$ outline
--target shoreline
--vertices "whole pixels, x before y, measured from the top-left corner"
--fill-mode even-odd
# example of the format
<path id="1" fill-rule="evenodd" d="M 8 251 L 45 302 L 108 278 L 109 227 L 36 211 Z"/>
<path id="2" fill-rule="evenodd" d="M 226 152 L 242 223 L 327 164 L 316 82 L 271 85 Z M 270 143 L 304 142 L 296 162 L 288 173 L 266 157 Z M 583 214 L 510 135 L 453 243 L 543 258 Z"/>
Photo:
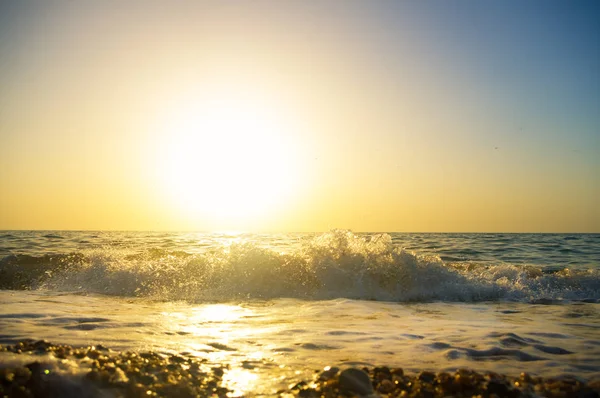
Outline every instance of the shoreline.
<path id="1" fill-rule="evenodd" d="M 9 355 L 12 360 L 4 362 L 5 357 L 0 356 L 0 396 L 17 397 L 55 397 L 59 396 L 96 397 L 223 397 L 246 396 L 311 397 L 365 396 L 398 397 L 469 397 L 473 396 L 492 397 L 600 397 L 600 377 L 587 382 L 573 378 L 546 378 L 523 373 L 519 376 L 509 376 L 491 372 L 479 372 L 473 369 L 459 369 L 454 372 L 440 372 L 422 371 L 416 374 L 405 374 L 402 368 L 390 368 L 386 366 L 341 369 L 328 366 L 316 372 L 311 380 L 297 380 L 286 388 L 271 392 L 245 391 L 233 391 L 226 382 L 229 365 L 215 366 L 204 359 L 188 355 L 167 354 L 150 351 L 143 352 L 115 351 L 101 345 L 84 347 L 56 344 L 43 340 L 24 340 L 13 345 L 0 345 L 0 355 Z"/>

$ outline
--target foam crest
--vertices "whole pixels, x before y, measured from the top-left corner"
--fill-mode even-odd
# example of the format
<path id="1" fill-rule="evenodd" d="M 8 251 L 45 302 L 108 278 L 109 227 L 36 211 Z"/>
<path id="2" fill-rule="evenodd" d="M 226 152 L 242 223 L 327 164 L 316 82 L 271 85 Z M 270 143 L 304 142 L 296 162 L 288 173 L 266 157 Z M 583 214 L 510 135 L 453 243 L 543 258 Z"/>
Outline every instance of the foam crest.
<path id="1" fill-rule="evenodd" d="M 44 289 L 93 293 L 123 296 L 139 296 L 162 300 L 187 300 L 191 301 L 257 299 L 288 297 L 307 299 L 345 298 L 401 302 L 446 301 L 464 302 L 498 300 L 534 301 L 539 300 L 600 300 L 600 273 L 596 270 L 564 270 L 545 274 L 538 268 L 505 264 L 492 266 L 472 264 L 446 264 L 439 257 L 421 255 L 396 247 L 389 235 L 358 236 L 348 231 L 334 230 L 306 241 L 290 252 L 284 253 L 247 243 L 235 243 L 200 254 L 191 254 L 154 248 L 138 253 L 108 248 L 92 249 L 67 255 L 48 255 L 37 257 L 22 255 L 4 257 L 0 262 L 0 287 L 4 289 Z"/>

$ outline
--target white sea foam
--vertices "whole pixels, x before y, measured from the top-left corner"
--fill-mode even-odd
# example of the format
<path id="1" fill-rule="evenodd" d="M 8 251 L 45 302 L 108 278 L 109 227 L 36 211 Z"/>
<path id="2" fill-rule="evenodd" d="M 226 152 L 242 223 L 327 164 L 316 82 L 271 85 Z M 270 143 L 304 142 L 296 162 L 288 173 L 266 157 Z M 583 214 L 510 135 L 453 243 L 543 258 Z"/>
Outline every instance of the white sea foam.
<path id="1" fill-rule="evenodd" d="M 301 242 L 285 253 L 253 243 L 235 242 L 229 245 L 214 246 L 211 250 L 194 254 L 155 248 L 134 252 L 125 249 L 112 247 L 89 249 L 67 255 L 21 256 L 8 256 L 0 261 L 0 279 L 6 288 L 18 288 L 97 293 L 120 296 L 145 297 L 162 300 L 187 300 L 193 302 L 255 298 L 283 298 L 322 299 L 346 298 L 402 302 L 425 302 L 432 301 L 471 302 L 497 300 L 536 301 L 551 300 L 600 300 L 600 272 L 596 269 L 563 269 L 549 274 L 533 266 L 500 263 L 495 265 L 464 262 L 445 263 L 437 256 L 419 254 L 404 249 L 393 243 L 389 234 L 359 236 L 348 231 L 336 230 Z"/>

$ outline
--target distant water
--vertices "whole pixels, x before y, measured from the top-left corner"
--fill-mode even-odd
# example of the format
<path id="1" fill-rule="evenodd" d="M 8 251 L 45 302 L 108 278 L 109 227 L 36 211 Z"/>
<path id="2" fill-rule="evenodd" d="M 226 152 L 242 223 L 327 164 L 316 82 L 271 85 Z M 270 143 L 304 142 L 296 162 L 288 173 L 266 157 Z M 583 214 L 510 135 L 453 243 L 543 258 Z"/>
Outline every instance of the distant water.
<path id="1" fill-rule="evenodd" d="M 0 231 L 0 343 L 7 344 L 26 338 L 44 338 L 60 344 L 103 344 L 116 349 L 190 352 L 211 361 L 230 365 L 231 383 L 246 380 L 236 387 L 243 393 L 249 389 L 268 391 L 326 365 L 394 365 L 410 370 L 427 369 L 435 371 L 469 367 L 512 374 L 526 371 L 541 375 L 572 375 L 585 379 L 600 375 L 600 234 L 359 234 L 337 230 L 322 234 L 247 234 L 122 232 Z M 6 363 L 20 359 L 0 357 Z"/>

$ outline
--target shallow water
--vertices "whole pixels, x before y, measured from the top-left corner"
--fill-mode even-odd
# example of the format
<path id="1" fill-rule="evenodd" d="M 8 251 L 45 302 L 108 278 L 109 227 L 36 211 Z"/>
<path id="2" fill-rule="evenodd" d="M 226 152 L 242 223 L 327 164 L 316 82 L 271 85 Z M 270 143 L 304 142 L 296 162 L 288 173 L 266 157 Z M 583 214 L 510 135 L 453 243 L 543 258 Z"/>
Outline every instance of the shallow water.
<path id="1" fill-rule="evenodd" d="M 584 380 L 600 375 L 600 318 L 597 304 L 580 302 L 567 304 L 535 305 L 519 303 L 423 303 L 407 304 L 343 299 L 320 301 L 289 299 L 210 304 L 193 304 L 182 302 L 161 302 L 90 295 L 59 294 L 46 292 L 2 291 L 0 295 L 3 304 L 0 310 L 1 342 L 7 344 L 24 338 L 45 339 L 73 345 L 92 345 L 101 343 L 114 349 L 122 350 L 188 353 L 208 360 L 209 365 L 230 365 L 231 387 L 241 392 L 254 391 L 272 392 L 302 378 L 310 378 L 314 371 L 326 365 L 344 366 L 367 366 L 384 365 L 402 367 L 410 373 L 425 369 L 436 371 L 466 367 L 514 375 L 523 372 L 547 376 L 573 375 Z"/>
<path id="2" fill-rule="evenodd" d="M 269 394 L 290 383 L 309 377 L 324 366 L 397 365 L 412 373 L 424 369 L 439 371 L 467 367 L 515 375 L 525 371 L 542 376 L 574 376 L 586 380 L 600 376 L 600 277 L 598 271 L 598 235 L 461 235 L 427 234 L 356 235 L 343 230 L 321 235 L 260 235 L 58 232 L 8 232 L 1 239 L 4 256 L 0 261 L 0 343 L 9 344 L 28 337 L 75 345 L 101 344 L 118 350 L 184 352 L 206 359 L 208 364 L 228 365 L 227 382 L 238 394 L 262 392 Z M 4 352 L 0 360 L 6 364 L 24 360 Z M 75 364 L 68 372 L 85 372 L 85 364 Z"/>

